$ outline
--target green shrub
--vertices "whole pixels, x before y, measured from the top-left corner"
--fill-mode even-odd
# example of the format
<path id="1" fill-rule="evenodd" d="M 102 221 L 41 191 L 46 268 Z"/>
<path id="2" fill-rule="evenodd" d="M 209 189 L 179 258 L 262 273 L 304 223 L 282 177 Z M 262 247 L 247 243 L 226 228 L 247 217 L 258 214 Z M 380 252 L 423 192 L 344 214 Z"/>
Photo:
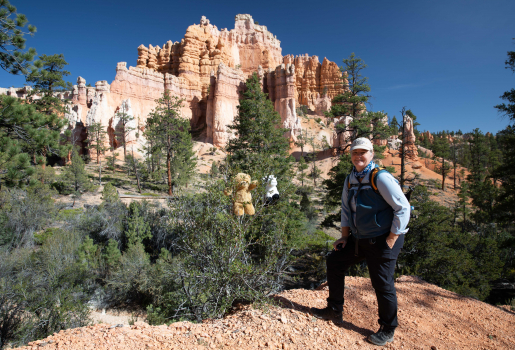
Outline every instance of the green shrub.
<path id="1" fill-rule="evenodd" d="M 77 269 L 77 255 L 80 244 L 80 237 L 72 233 L 61 230 L 55 230 L 45 241 L 37 251 L 27 248 L 16 248 L 9 252 L 2 252 L 0 258 L 0 315 L 0 349 L 9 344 L 19 346 L 34 340 L 43 338 L 64 329 L 86 326 L 89 322 L 89 310 L 86 304 L 88 294 L 93 282 L 90 275 L 81 269 Z"/>
<path id="2" fill-rule="evenodd" d="M 72 193 L 73 192 L 71 188 L 65 182 L 61 180 L 60 180 L 53 182 L 51 185 L 52 188 L 56 190 L 59 194 L 64 195 L 68 195 Z"/>
<path id="3" fill-rule="evenodd" d="M 387 166 L 385 167 L 387 171 L 393 174 L 394 173 L 396 173 L 396 171 L 395 167 L 391 166 Z"/>
<path id="4" fill-rule="evenodd" d="M 102 197 L 103 201 L 108 202 L 114 202 L 119 200 L 119 195 L 117 190 L 110 181 L 104 187 L 102 191 Z"/>
<path id="5" fill-rule="evenodd" d="M 430 200 L 430 194 L 425 187 L 420 185 L 416 187 L 411 198 L 411 204 L 415 206 L 418 215 L 410 221 L 409 232 L 406 236 L 403 249 L 404 253 L 399 256 L 398 265 L 403 267 L 400 273 L 416 275 L 431 283 L 463 295 L 473 297 L 482 300 L 487 296 L 491 288 L 489 283 L 499 277 L 503 263 L 500 259 L 497 245 L 494 239 L 494 234 L 487 231 L 492 229 L 491 226 L 480 228 L 485 230 L 484 234 L 473 233 L 462 230 L 458 225 L 454 225 L 454 215 L 453 211 Z"/>
<path id="6" fill-rule="evenodd" d="M 81 208 L 73 208 L 69 209 L 64 209 L 59 211 L 59 213 L 58 217 L 63 220 L 66 220 L 71 218 L 82 213 L 83 213 L 84 210 Z"/>
<path id="7" fill-rule="evenodd" d="M 159 194 L 147 192 L 140 194 L 143 196 L 151 196 L 158 197 L 159 195 Z"/>
<path id="8" fill-rule="evenodd" d="M 52 196 L 56 193 L 47 186 L 41 185 L 30 187 L 26 190 L 14 189 L 5 189 L 0 192 L 0 246 L 4 246 L 10 248 L 25 246 L 32 246 L 34 243 L 34 234 L 43 230 L 55 219 L 57 212 Z"/>
<path id="9" fill-rule="evenodd" d="M 324 249 L 331 245 L 332 248 L 332 243 L 328 243 L 328 241 L 332 242 L 336 239 L 326 234 L 323 230 L 316 230 L 313 234 L 305 235 L 302 244 L 297 248 L 301 249 L 309 247 L 319 249 Z"/>
<path id="10" fill-rule="evenodd" d="M 144 274 L 145 278 L 153 278 L 152 304 L 149 308 L 149 322 L 161 323 L 167 320 L 188 319 L 198 321 L 207 318 L 222 317 L 231 306 L 234 300 L 262 300 L 267 294 L 281 289 L 281 273 L 287 265 L 287 243 L 296 228 L 289 226 L 288 216 L 298 221 L 303 220 L 288 210 L 289 203 L 277 204 L 269 208 L 259 209 L 255 216 L 235 217 L 232 213 L 231 199 L 223 194 L 223 183 L 209 186 L 205 193 L 180 196 L 174 201 L 168 214 L 168 228 L 160 240 L 167 243 L 169 254 L 161 252 L 160 257 L 150 270 Z M 142 286 L 144 282 L 136 281 L 131 285 Z"/>
<path id="11" fill-rule="evenodd" d="M 34 239 L 35 243 L 41 245 L 45 243 L 56 231 L 63 231 L 61 230 L 63 229 L 51 227 L 53 228 L 47 228 L 43 231 L 34 234 Z"/>

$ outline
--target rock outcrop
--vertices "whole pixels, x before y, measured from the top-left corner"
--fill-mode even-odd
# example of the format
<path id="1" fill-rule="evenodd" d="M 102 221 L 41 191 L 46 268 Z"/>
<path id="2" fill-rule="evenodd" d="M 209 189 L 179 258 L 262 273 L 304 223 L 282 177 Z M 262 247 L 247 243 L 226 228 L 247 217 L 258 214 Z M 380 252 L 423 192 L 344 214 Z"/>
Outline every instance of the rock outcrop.
<path id="1" fill-rule="evenodd" d="M 412 118 L 405 114 L 403 121 L 404 125 L 404 135 L 403 139 L 404 147 L 404 151 L 406 155 L 406 158 L 414 161 L 418 161 L 418 152 L 417 147 L 415 143 L 416 138 L 414 132 L 414 127 Z"/>
<path id="2" fill-rule="evenodd" d="M 327 97 L 329 101 L 341 92 L 343 87 L 342 74 L 337 64 L 324 58 L 322 63 L 319 62 L 318 56 L 309 56 L 306 54 L 298 56 L 288 55 L 283 58 L 283 64 L 295 64 L 295 85 L 296 89 L 295 96 L 296 102 L 301 105 L 305 105 L 313 111 L 317 110 L 320 97 Z M 330 105 L 326 109 L 330 109 Z"/>
<path id="3" fill-rule="evenodd" d="M 434 138 L 432 134 L 428 131 L 424 131 L 426 132 L 421 133 L 419 137 L 420 141 L 426 140 L 427 139 L 431 145 L 434 141 Z"/>
<path id="4" fill-rule="evenodd" d="M 344 150 L 348 151 L 347 145 L 348 147 L 351 143 L 350 141 L 353 130 L 352 128 L 349 128 L 349 124 L 353 121 L 353 118 L 349 116 L 343 116 L 345 117 L 335 118 L 334 120 L 335 130 L 333 133 L 333 143 L 332 147 L 336 149 Z M 338 127 L 345 128 L 343 132 L 337 133 Z"/>

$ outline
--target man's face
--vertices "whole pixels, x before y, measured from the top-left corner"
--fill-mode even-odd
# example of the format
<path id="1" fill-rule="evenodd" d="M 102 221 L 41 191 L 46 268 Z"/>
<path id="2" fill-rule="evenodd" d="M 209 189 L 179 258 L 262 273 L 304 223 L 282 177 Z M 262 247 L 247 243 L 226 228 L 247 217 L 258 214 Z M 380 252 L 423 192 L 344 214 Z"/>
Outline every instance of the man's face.
<path id="1" fill-rule="evenodd" d="M 356 149 L 351 152 L 351 161 L 358 171 L 362 171 L 370 162 L 373 158 L 373 153 L 367 150 L 361 149 Z"/>

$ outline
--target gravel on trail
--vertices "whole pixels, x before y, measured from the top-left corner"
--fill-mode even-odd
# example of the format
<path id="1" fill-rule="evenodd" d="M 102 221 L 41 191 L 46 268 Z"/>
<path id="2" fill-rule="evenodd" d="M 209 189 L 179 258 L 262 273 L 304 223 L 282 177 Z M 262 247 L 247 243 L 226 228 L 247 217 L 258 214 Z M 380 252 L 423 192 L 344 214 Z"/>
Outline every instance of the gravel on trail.
<path id="1" fill-rule="evenodd" d="M 111 349 L 236 349 L 241 350 L 261 348 L 274 349 L 380 349 L 366 341 L 366 336 L 378 330 L 376 297 L 368 278 L 348 277 L 346 281 L 346 303 L 344 313 L 344 323 L 340 325 L 314 318 L 309 312 L 309 307 L 324 307 L 328 292 L 324 284 L 317 290 L 298 289 L 285 291 L 275 296 L 276 304 L 265 309 L 243 306 L 232 314 L 222 319 L 206 320 L 202 323 L 177 322 L 170 325 L 152 326 L 138 321 L 132 326 L 101 324 L 87 327 L 64 330 L 44 339 L 36 341 L 18 349 Z M 447 291 L 413 276 L 401 276 L 396 281 L 399 309 L 399 326 L 396 331 L 394 342 L 382 347 L 386 349 L 515 349 L 515 313 L 507 307 L 497 307 Z"/>

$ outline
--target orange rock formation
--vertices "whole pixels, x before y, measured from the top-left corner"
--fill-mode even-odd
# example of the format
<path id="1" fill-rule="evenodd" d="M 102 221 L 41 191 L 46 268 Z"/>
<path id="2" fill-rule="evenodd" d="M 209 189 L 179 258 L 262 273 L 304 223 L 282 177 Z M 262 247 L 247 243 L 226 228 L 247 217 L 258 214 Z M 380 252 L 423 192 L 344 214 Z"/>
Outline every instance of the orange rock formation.
<path id="1" fill-rule="evenodd" d="M 285 136 L 294 139 L 302 127 L 296 113 L 296 106 L 301 103 L 320 113 L 330 108 L 330 100 L 342 91 L 342 74 L 337 64 L 326 59 L 321 64 L 316 56 L 282 56 L 280 42 L 265 26 L 256 24 L 249 14 L 240 14 L 235 17 L 235 29 L 219 29 L 203 16 L 199 23 L 188 27 L 183 39 L 179 42 L 168 41 L 163 46 L 141 45 L 137 48 L 138 55 L 136 67 L 128 67 L 126 62 L 117 63 L 116 77 L 110 85 L 105 81 L 97 82 L 95 88 L 86 86 L 86 81 L 79 76 L 71 96 L 66 96 L 74 102 L 67 116 L 73 129 L 81 122 L 85 127 L 92 121 L 101 122 L 115 138 L 116 114 L 124 102 L 141 126 L 155 106 L 155 100 L 161 97 L 166 89 L 184 100 L 181 112 L 182 116 L 190 120 L 193 129 L 205 130 L 205 140 L 219 147 L 223 147 L 231 136 L 227 128 L 236 116 L 239 94 L 244 88 L 244 81 L 256 71 L 262 80 L 263 91 L 267 92 L 282 120 L 282 126 L 290 130 Z M 138 138 L 130 142 L 146 143 L 140 132 Z M 113 139 L 110 144 L 118 143 Z"/>
<path id="2" fill-rule="evenodd" d="M 324 58 L 323 63 L 319 62 L 318 56 L 309 56 L 307 54 L 298 56 L 288 55 L 282 59 L 285 64 L 295 64 L 295 85 L 296 89 L 295 96 L 296 101 L 301 105 L 306 105 L 310 109 L 315 111 L 319 102 L 316 101 L 321 97 L 327 97 L 331 99 L 342 92 L 342 74 L 337 64 Z"/>
<path id="3" fill-rule="evenodd" d="M 406 158 L 416 161 L 418 160 L 418 150 L 415 144 L 416 136 L 415 138 L 413 120 L 406 114 L 403 121 L 405 129 L 404 130 L 404 135 L 403 139 L 404 145 L 404 151 L 406 155 Z"/>

